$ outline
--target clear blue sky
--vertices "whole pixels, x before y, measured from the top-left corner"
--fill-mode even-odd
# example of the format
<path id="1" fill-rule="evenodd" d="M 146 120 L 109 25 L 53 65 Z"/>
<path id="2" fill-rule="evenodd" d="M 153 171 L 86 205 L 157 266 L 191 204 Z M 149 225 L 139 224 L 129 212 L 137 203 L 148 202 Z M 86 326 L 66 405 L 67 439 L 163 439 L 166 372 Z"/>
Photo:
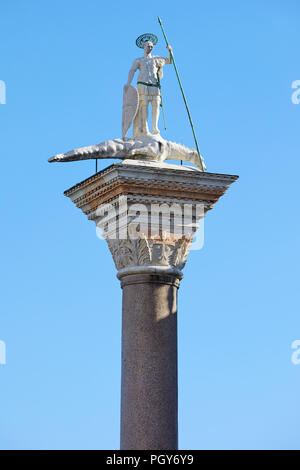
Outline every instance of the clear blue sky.
<path id="1" fill-rule="evenodd" d="M 1 2 L 0 50 L 1 54 L 0 80 L 6 81 L 7 103 L 0 106 L 1 212 L 1 275 L 0 340 L 6 342 L 8 364 L 0 366 L 0 449 L 113 449 L 119 447 L 121 291 L 111 256 L 105 243 L 96 237 L 95 226 L 63 195 L 62 191 L 93 174 L 94 161 L 50 165 L 46 160 L 54 154 L 120 136 L 122 91 L 131 63 L 141 52 L 135 45 L 135 38 L 146 31 L 160 36 L 156 51 L 161 56 L 167 52 L 156 16 L 161 16 L 175 55 L 208 171 L 241 175 L 239 180 L 206 217 L 204 248 L 190 254 L 179 294 L 179 440 L 181 449 L 300 449 L 299 422 L 300 367 L 291 363 L 291 342 L 300 338 L 299 298 L 299 140 L 300 106 L 291 102 L 292 82 L 300 79 L 299 56 L 299 23 L 300 5 L 297 0 L 205 1 L 100 2 L 95 0 L 79 1 L 11 1 Z M 163 83 L 167 128 L 164 137 L 193 147 L 193 139 L 173 68 L 165 67 Z M 98 167 L 103 168 L 112 162 L 102 161 Z"/>

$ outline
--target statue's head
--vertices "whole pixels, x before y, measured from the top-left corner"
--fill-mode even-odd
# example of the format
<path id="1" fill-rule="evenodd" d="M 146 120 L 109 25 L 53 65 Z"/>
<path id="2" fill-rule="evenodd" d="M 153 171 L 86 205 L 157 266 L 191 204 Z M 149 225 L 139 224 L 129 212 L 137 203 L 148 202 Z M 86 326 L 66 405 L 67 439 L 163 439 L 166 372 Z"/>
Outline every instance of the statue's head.
<path id="1" fill-rule="evenodd" d="M 154 44 L 150 41 L 146 41 L 143 46 L 143 48 L 146 54 L 147 54 L 151 53 L 154 47 Z"/>
<path id="2" fill-rule="evenodd" d="M 153 50 L 154 46 L 158 41 L 158 40 L 157 36 L 151 33 L 145 33 L 147 34 L 143 34 L 137 38 L 136 43 L 136 44 L 139 48 L 143 48 L 146 53 L 149 54 Z"/>

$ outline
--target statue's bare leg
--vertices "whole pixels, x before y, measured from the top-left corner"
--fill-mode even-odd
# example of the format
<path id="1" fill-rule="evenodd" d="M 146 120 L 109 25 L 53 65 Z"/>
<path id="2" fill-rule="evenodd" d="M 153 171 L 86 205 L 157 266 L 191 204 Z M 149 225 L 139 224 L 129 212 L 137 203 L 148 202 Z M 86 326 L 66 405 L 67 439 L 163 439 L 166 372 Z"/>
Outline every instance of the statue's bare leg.
<path id="1" fill-rule="evenodd" d="M 152 134 L 159 134 L 160 132 L 158 128 L 159 111 L 160 101 L 160 96 L 153 96 L 152 99 Z"/>
<path id="2" fill-rule="evenodd" d="M 141 128 L 141 133 L 147 135 L 149 135 L 148 122 L 147 124 L 148 114 L 148 105 L 149 105 L 147 97 L 145 97 L 143 96 L 140 101 L 140 105 L 141 107 L 140 112 L 141 110 L 141 121 L 142 119 Z"/>
<path id="3" fill-rule="evenodd" d="M 142 133 L 142 124 L 143 120 L 142 115 L 142 108 L 140 104 L 136 115 L 134 119 L 133 126 L 133 136 L 136 137 L 140 136 Z"/>

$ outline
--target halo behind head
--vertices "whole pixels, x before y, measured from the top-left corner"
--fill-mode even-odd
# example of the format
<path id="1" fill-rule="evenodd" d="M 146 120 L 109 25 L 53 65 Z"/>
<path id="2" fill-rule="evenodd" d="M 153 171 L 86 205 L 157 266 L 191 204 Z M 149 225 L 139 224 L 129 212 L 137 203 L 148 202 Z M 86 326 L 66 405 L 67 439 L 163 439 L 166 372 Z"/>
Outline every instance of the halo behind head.
<path id="1" fill-rule="evenodd" d="M 150 41 L 154 44 L 152 45 L 156 45 L 158 41 L 158 39 L 156 35 L 151 33 L 147 33 L 140 35 L 136 40 L 136 44 L 139 48 L 143 48 L 145 42 L 148 41 Z"/>

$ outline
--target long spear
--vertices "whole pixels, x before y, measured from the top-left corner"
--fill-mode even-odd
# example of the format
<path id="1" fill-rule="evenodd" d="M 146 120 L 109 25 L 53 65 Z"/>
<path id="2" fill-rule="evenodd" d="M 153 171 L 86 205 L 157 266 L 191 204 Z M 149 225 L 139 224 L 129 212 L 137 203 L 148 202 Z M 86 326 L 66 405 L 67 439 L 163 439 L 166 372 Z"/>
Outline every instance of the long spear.
<path id="1" fill-rule="evenodd" d="M 179 84 L 180 88 L 186 108 L 191 126 L 196 146 L 197 151 L 199 158 L 202 171 L 204 171 L 204 168 L 196 136 L 192 120 L 188 106 L 182 86 L 178 72 L 172 51 L 169 51 L 171 56 L 172 62 L 173 63 L 176 74 Z M 169 45 L 160 17 L 158 17 L 158 21 L 161 27 L 164 38 L 168 47 Z"/>

